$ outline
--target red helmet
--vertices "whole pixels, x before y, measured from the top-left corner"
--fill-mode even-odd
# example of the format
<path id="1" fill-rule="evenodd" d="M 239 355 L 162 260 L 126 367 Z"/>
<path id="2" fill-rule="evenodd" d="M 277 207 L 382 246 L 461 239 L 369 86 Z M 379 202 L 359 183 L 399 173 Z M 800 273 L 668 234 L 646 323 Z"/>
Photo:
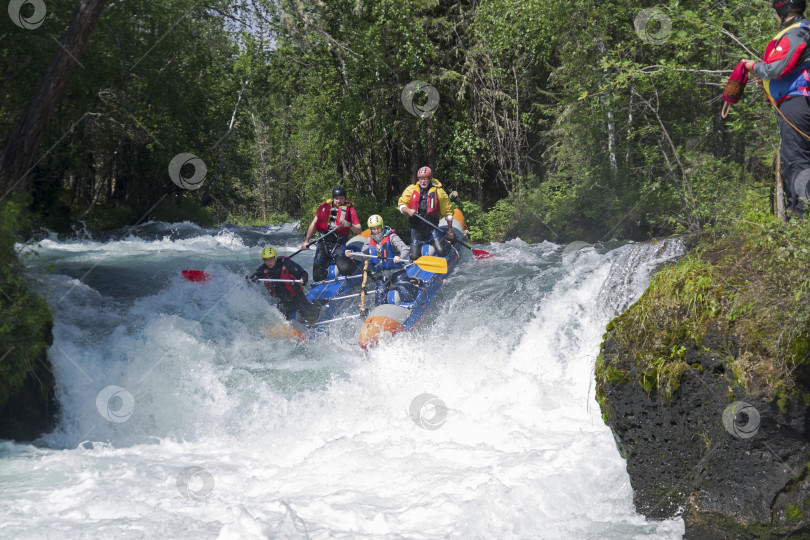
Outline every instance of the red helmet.
<path id="1" fill-rule="evenodd" d="M 419 169 L 417 174 L 417 178 L 427 177 L 431 177 L 432 176 L 432 172 L 430 168 L 426 166 Z"/>

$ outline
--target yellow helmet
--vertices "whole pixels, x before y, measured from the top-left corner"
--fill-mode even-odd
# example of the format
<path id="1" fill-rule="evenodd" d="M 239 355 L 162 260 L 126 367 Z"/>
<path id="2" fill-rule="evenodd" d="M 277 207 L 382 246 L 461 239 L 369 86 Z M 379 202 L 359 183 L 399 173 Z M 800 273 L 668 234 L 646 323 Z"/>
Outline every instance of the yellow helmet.
<path id="1" fill-rule="evenodd" d="M 277 256 L 277 252 L 273 246 L 268 246 L 264 247 L 261 253 L 261 258 L 264 259 L 269 258 L 273 258 Z"/>
<path id="2" fill-rule="evenodd" d="M 369 217 L 367 221 L 368 228 L 379 227 L 383 227 L 384 223 L 383 219 L 380 215 L 374 214 Z"/>

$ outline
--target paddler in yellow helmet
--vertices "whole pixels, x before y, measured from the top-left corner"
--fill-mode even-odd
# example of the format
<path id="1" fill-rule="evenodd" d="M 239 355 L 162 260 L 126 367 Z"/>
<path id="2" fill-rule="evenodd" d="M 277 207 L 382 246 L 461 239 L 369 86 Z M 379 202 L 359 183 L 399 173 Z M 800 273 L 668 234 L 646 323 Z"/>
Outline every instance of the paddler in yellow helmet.
<path id="1" fill-rule="evenodd" d="M 272 246 L 265 246 L 260 253 L 264 263 L 250 276 L 245 276 L 249 281 L 264 283 L 269 292 L 279 300 L 278 307 L 287 319 L 291 319 L 293 313 L 300 312 L 303 319 L 307 322 L 316 318 L 319 310 L 310 303 L 303 291 L 303 286 L 308 282 L 308 273 L 299 265 L 287 257 L 278 257 L 276 249 Z M 273 281 L 259 281 L 261 280 L 275 280 Z"/>

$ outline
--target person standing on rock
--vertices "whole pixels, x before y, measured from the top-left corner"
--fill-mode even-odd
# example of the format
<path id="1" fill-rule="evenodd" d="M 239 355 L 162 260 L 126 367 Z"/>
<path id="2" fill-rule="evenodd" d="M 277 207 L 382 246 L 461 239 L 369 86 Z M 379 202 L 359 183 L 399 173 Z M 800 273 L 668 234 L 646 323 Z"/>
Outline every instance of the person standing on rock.
<path id="1" fill-rule="evenodd" d="M 782 29 L 767 46 L 763 61 L 743 60 L 746 70 L 763 81 L 763 87 L 769 99 L 777 111 L 781 141 L 780 153 L 782 160 L 786 207 L 802 216 L 807 209 L 810 186 L 810 23 L 803 15 L 806 8 L 806 0 L 773 0 L 772 5 Z"/>

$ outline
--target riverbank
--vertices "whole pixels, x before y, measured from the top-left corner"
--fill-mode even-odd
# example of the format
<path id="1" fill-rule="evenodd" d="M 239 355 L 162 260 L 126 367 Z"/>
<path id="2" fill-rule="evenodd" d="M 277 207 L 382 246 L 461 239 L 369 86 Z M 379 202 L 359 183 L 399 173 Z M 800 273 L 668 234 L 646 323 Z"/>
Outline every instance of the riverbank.
<path id="1" fill-rule="evenodd" d="M 0 439 L 32 440 L 54 425 L 57 406 L 54 394 L 54 381 L 50 362 L 47 356 L 47 350 L 52 344 L 52 313 L 45 300 L 30 288 L 22 274 L 22 268 L 15 253 L 14 246 L 18 233 L 24 222 L 23 204 L 16 200 L 8 200 L 1 206 L 3 218 L 0 222 L 0 313 L 4 314 L 0 320 Z"/>
<path id="2" fill-rule="evenodd" d="M 708 232 L 687 257 L 660 270 L 641 299 L 608 325 L 596 366 L 597 396 L 605 420 L 614 433 L 619 450 L 626 459 L 637 510 L 649 518 L 660 519 L 682 514 L 686 523 L 686 538 L 763 538 L 791 534 L 810 534 L 810 503 L 808 411 L 810 399 L 810 226 L 806 221 L 783 224 L 767 214 L 749 209 L 732 227 Z"/>

